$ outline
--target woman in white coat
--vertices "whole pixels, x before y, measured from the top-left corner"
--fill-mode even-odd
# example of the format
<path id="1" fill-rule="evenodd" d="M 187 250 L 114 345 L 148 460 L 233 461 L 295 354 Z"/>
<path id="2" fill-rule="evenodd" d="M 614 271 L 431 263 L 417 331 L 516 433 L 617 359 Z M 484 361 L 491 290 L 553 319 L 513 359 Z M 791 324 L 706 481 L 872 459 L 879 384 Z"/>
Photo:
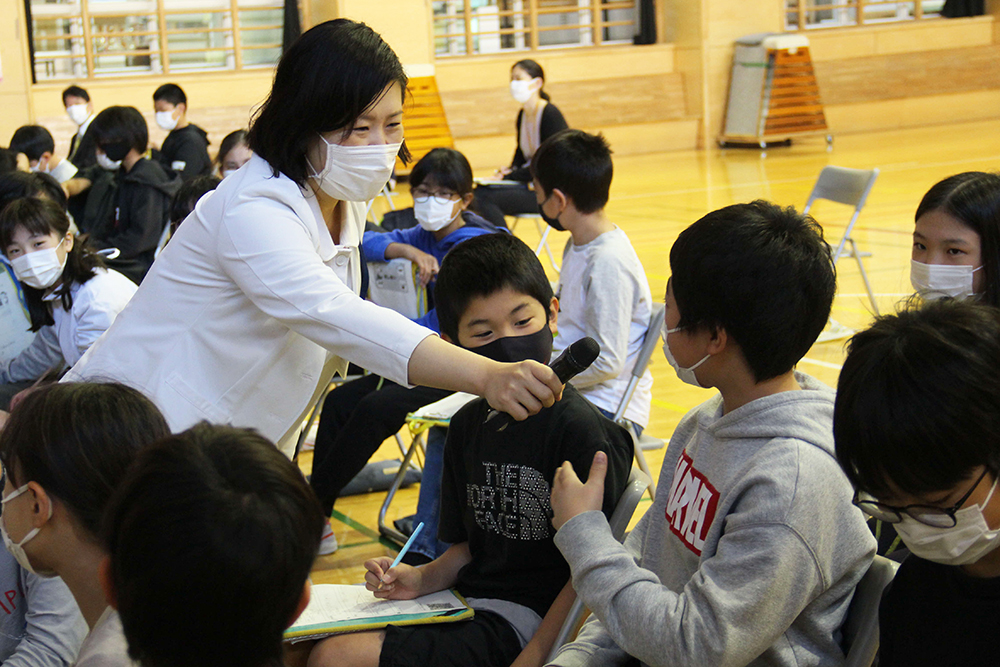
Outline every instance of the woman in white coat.
<path id="1" fill-rule="evenodd" d="M 562 387 L 552 370 L 538 363 L 500 364 L 447 343 L 402 316 L 359 298 L 361 264 L 358 248 L 363 232 L 366 202 L 379 192 L 390 176 L 397 155 L 409 156 L 403 146 L 402 103 L 407 78 L 393 50 L 368 26 L 340 18 L 314 27 L 297 40 L 279 62 L 271 92 L 255 119 L 248 138 L 254 157 L 198 203 L 154 264 L 133 299 L 114 324 L 73 369 L 68 379 L 112 378 L 134 386 L 154 400 L 175 432 L 202 420 L 256 428 L 291 456 L 300 419 L 336 371 L 345 372 L 348 360 L 396 382 L 465 391 L 486 397 L 492 406 L 520 420 L 559 399 Z"/>

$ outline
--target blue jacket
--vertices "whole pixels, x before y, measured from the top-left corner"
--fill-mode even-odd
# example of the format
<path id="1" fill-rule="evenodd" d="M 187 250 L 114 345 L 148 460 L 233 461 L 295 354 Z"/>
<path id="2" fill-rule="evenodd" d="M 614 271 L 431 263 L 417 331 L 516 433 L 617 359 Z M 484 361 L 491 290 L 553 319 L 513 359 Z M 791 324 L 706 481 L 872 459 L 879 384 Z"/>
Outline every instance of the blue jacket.
<path id="1" fill-rule="evenodd" d="M 388 261 L 384 254 L 391 243 L 407 244 L 435 257 L 440 264 L 449 250 L 459 243 L 476 236 L 503 231 L 510 233 L 505 229 L 499 228 L 471 211 L 463 211 L 462 216 L 465 224 L 438 242 L 433 234 L 418 226 L 406 229 L 399 229 L 388 232 L 365 232 L 362 244 L 363 251 L 367 261 Z M 440 329 L 435 310 L 432 308 L 422 317 L 414 321 L 440 334 Z M 433 293 L 434 280 L 427 287 L 429 296 Z"/>

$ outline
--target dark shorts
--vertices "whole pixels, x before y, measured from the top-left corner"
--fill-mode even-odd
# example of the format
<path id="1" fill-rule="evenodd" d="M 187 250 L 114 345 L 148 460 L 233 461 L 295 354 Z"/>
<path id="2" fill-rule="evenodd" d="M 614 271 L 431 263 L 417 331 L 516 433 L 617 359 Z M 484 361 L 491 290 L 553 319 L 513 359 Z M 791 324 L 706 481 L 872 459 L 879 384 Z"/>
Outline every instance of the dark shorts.
<path id="1" fill-rule="evenodd" d="M 486 611 L 477 610 L 473 619 L 460 622 L 397 627 L 387 626 L 379 661 L 379 667 L 425 667 L 429 666 L 450 667 L 508 667 L 517 657 L 521 650 L 519 639 L 513 628 L 499 615 Z"/>

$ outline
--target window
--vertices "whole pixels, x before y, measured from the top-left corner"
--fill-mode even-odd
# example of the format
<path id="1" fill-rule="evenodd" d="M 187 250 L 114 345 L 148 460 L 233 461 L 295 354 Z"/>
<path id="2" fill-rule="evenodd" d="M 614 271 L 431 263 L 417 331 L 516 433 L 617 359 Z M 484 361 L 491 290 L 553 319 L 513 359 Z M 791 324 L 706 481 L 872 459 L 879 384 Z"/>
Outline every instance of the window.
<path id="1" fill-rule="evenodd" d="M 37 81 L 64 79 L 82 79 L 107 76 L 161 74 L 196 71 L 231 70 L 273 66 L 280 56 L 282 35 L 283 0 L 31 0 L 35 76 Z"/>
<path id="2" fill-rule="evenodd" d="M 631 43 L 635 33 L 638 13 L 636 0 L 434 0 L 432 4 L 435 45 L 435 53 L 438 57 L 534 50 L 545 48 L 568 47 Z"/>
<path id="3" fill-rule="evenodd" d="M 787 30 L 799 30 L 873 24 L 885 22 L 895 22 L 939 17 L 945 0 L 919 0 L 908 2 L 882 2 L 874 0 L 785 0 L 785 21 Z"/>

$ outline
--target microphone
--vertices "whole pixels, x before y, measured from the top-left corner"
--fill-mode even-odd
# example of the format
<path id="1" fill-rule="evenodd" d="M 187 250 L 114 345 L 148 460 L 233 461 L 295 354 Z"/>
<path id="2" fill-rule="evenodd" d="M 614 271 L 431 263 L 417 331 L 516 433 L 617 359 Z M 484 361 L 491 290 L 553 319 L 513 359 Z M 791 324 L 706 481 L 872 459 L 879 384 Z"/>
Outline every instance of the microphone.
<path id="1" fill-rule="evenodd" d="M 600 353 L 600 345 L 592 337 L 584 337 L 569 345 L 549 366 L 556 374 L 562 384 L 566 384 L 574 377 L 585 370 L 596 360 Z M 502 431 L 509 423 L 511 418 L 509 414 L 500 412 L 492 408 L 484 422 L 485 425 L 499 415 L 503 415 L 496 432 Z"/>

